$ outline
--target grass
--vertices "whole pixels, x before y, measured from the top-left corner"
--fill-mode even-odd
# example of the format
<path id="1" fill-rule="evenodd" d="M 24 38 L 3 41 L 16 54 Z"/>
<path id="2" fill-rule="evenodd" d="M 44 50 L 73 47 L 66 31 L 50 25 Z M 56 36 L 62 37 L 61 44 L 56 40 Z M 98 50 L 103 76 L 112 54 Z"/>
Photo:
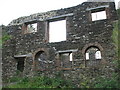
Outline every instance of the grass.
<path id="1" fill-rule="evenodd" d="M 107 78 L 109 77 L 102 78 L 104 77 L 99 77 L 97 82 L 94 86 L 94 88 L 120 88 L 120 86 L 118 82 L 118 73 L 113 73 L 112 77 Z"/>
<path id="2" fill-rule="evenodd" d="M 44 77 L 46 76 L 42 77 L 43 76 L 39 77 L 41 76 L 37 77 L 33 77 L 31 78 L 25 77 L 20 80 L 16 80 L 12 79 L 15 81 L 18 81 L 18 83 L 13 85 L 10 85 L 4 88 L 73 88 L 74 87 L 71 81 L 69 80 L 67 80 L 67 81 L 60 78 L 54 78 Z M 13 82 L 12 80 L 11 82 Z"/>
<path id="3" fill-rule="evenodd" d="M 113 35 L 112 36 L 114 45 L 115 45 L 117 51 L 118 49 L 118 33 L 119 35 L 118 30 L 118 21 L 114 23 Z"/>
<path id="4" fill-rule="evenodd" d="M 0 48 L 2 48 L 2 38 L 0 38 Z"/>

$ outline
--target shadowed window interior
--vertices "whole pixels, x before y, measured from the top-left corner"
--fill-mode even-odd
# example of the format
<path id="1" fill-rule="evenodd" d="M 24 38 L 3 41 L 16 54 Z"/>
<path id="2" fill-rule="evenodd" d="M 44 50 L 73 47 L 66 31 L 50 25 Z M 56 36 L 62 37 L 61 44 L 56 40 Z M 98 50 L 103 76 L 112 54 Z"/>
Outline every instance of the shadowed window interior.
<path id="1" fill-rule="evenodd" d="M 47 60 L 47 56 L 45 52 L 43 51 L 39 51 L 35 56 L 35 66 L 37 70 L 41 70 L 39 69 L 43 70 L 41 69 L 46 69 L 48 65 L 46 64 L 48 64 Z"/>
<path id="2" fill-rule="evenodd" d="M 17 70 L 21 71 L 22 73 L 24 69 L 24 62 L 25 58 L 21 57 L 23 58 L 17 58 Z"/>
<path id="3" fill-rule="evenodd" d="M 72 52 L 68 52 L 66 53 L 60 53 L 61 66 L 61 67 L 66 68 L 71 68 L 72 66 L 73 56 Z"/>

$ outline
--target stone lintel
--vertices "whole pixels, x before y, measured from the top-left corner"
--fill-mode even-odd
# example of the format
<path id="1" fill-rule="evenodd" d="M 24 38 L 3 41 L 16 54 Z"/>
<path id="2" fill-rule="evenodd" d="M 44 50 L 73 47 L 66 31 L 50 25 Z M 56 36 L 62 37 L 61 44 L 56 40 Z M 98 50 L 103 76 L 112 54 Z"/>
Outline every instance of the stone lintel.
<path id="1" fill-rule="evenodd" d="M 45 19 L 47 20 L 50 20 L 62 18 L 69 16 L 73 16 L 75 14 L 72 13 L 68 13 L 70 14 L 66 14 L 53 17 L 49 18 Z"/>
<path id="2" fill-rule="evenodd" d="M 30 54 L 20 55 L 14 55 L 15 58 L 20 58 L 31 57 L 32 56 L 31 52 Z"/>
<path id="3" fill-rule="evenodd" d="M 100 6 L 93 8 L 88 8 L 85 10 L 89 11 L 97 9 L 109 7 L 109 5 L 102 5 L 104 6 Z"/>
<path id="4" fill-rule="evenodd" d="M 70 49 L 72 50 L 68 50 L 58 51 L 55 53 L 66 53 L 73 52 L 77 52 L 79 50 L 77 49 Z"/>

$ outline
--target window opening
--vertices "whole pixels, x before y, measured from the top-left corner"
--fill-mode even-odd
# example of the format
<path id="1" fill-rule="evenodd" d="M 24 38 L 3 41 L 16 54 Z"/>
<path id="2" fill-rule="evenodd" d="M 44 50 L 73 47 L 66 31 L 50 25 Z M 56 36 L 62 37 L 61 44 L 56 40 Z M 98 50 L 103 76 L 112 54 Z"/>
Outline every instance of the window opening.
<path id="1" fill-rule="evenodd" d="M 46 69 L 48 65 L 46 64 L 48 63 L 47 60 L 47 56 L 45 52 L 43 51 L 39 51 L 35 56 L 35 60 L 36 68 L 39 69 Z"/>
<path id="2" fill-rule="evenodd" d="M 101 51 L 96 47 L 91 47 L 86 51 L 85 55 L 86 53 L 86 60 L 93 59 L 101 59 Z"/>
<path id="3" fill-rule="evenodd" d="M 61 20 L 59 21 L 49 22 L 49 42 L 56 42 L 65 41 L 66 39 L 66 20 Z"/>
<path id="4" fill-rule="evenodd" d="M 71 68 L 72 66 L 73 56 L 72 52 L 68 52 L 66 53 L 60 53 L 61 65 L 62 67 L 67 68 Z"/>
<path id="5" fill-rule="evenodd" d="M 73 55 L 74 54 L 70 53 L 70 61 L 73 61 Z"/>
<path id="6" fill-rule="evenodd" d="M 90 15 L 92 15 L 92 21 L 103 20 L 103 19 L 107 19 L 106 12 L 107 11 L 101 11 L 97 12 L 94 12 Z"/>
<path id="7" fill-rule="evenodd" d="M 37 32 L 37 23 L 29 22 L 30 23 L 25 23 L 23 26 L 23 32 L 24 34 Z"/>
<path id="8" fill-rule="evenodd" d="M 95 54 L 95 58 L 97 59 L 101 59 L 101 52 L 99 51 L 98 50 Z"/>
<path id="9" fill-rule="evenodd" d="M 89 66 L 93 66 L 98 65 L 101 59 L 102 59 L 101 52 L 99 49 L 99 48 L 92 46 L 94 47 L 89 47 L 86 51 L 85 55 L 86 57 L 86 65 Z"/>
<path id="10" fill-rule="evenodd" d="M 21 71 L 22 73 L 24 69 L 24 59 L 26 58 L 18 58 L 17 61 L 18 59 L 17 66 L 17 70 Z"/>
<path id="11" fill-rule="evenodd" d="M 89 60 L 89 53 L 86 53 L 86 60 Z"/>
<path id="12" fill-rule="evenodd" d="M 33 23 L 35 24 L 28 24 L 27 27 L 27 32 L 30 33 L 37 32 L 37 23 Z"/>

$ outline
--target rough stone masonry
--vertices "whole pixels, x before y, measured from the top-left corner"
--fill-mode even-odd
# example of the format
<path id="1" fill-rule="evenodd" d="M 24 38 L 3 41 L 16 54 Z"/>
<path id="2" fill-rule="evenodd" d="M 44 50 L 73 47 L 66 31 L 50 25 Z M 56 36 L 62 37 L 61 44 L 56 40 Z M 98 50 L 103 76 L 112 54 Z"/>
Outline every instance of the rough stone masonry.
<path id="1" fill-rule="evenodd" d="M 3 32 L 7 32 L 7 33 L 11 38 L 4 43 L 2 50 L 2 64 L 3 62 L 2 68 L 3 73 L 2 71 L 3 84 L 8 79 L 17 75 L 30 77 L 36 75 L 46 75 L 53 78 L 56 73 L 60 73 L 60 75 L 66 79 L 69 78 L 77 82 L 82 79 L 83 76 L 90 76 L 94 77 L 98 74 L 104 74 L 110 76 L 110 74 L 107 74 L 113 71 L 111 63 L 115 58 L 115 54 L 116 54 L 114 49 L 115 47 L 112 41 L 113 24 L 112 23 L 117 20 L 117 16 L 114 2 L 85 2 L 81 4 L 73 7 L 56 10 L 40 13 L 34 14 L 29 16 L 21 17 L 12 21 L 8 26 L 2 26 Z M 66 34 L 65 40 L 50 42 L 50 37 L 52 37 L 50 33 L 51 29 L 50 28 L 51 23 L 60 22 L 60 21 L 64 21 L 66 25 L 63 26 L 66 26 L 64 31 Z M 61 37 L 58 34 L 56 37 L 57 38 Z M 101 15 L 105 15 L 102 18 Z M 61 35 L 62 38 L 62 33 Z"/>

